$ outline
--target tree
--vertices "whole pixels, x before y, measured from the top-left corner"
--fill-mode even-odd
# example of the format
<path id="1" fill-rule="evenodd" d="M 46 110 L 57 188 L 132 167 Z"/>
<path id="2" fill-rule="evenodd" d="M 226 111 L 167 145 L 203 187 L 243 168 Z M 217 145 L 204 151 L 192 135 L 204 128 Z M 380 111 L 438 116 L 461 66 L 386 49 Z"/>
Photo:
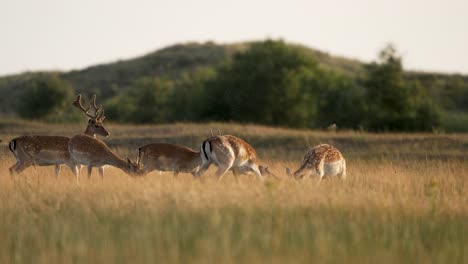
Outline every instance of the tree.
<path id="1" fill-rule="evenodd" d="M 168 104 L 168 99 L 172 92 L 172 86 L 170 82 L 156 78 L 147 77 L 139 79 L 134 83 L 129 91 L 110 100 L 107 105 L 107 114 L 110 119 L 134 123 L 155 123 L 168 122 L 169 120 L 171 108 Z"/>
<path id="2" fill-rule="evenodd" d="M 367 127 L 372 130 L 397 130 L 401 131 L 418 130 L 429 130 L 438 125 L 440 121 L 438 110 L 427 97 L 426 93 L 418 82 L 414 81 L 406 81 L 403 77 L 403 69 L 401 61 L 401 57 L 397 56 L 396 49 L 391 45 L 389 45 L 379 53 L 379 61 L 367 65 L 367 77 L 364 82 L 366 89 L 366 98 L 368 109 L 365 122 Z"/>
<path id="3" fill-rule="evenodd" d="M 218 68 L 217 77 L 207 83 L 203 114 L 206 119 L 231 120 L 260 123 L 272 125 L 286 125 L 296 127 L 306 127 L 311 126 L 313 119 L 309 108 L 313 109 L 314 105 L 310 104 L 313 87 L 304 87 L 306 77 L 315 75 L 318 70 L 318 66 L 314 58 L 299 47 L 289 46 L 282 41 L 268 40 L 252 44 L 247 51 L 236 54 L 233 58 L 232 63 L 228 63 Z"/>
<path id="4" fill-rule="evenodd" d="M 55 74 L 42 74 L 37 76 L 36 76 L 25 82 L 22 88 L 23 90 L 20 95 L 17 110 L 17 112 L 21 117 L 29 119 L 46 119 L 53 120 L 62 115 L 65 108 L 70 106 L 71 99 L 73 95 L 73 91 L 69 83 L 61 79 Z"/>

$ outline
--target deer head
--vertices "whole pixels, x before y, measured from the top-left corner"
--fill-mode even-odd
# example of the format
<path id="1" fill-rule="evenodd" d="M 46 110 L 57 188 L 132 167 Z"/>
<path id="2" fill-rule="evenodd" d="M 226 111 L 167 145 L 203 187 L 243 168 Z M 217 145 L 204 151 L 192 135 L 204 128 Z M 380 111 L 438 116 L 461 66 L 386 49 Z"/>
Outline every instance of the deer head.
<path id="1" fill-rule="evenodd" d="M 136 162 L 131 160 L 129 157 L 126 158 L 127 162 L 127 170 L 129 175 L 134 177 L 137 176 L 144 176 L 145 174 L 142 168 L 141 164 L 139 164 L 139 160 L 138 157 Z"/>
<path id="2" fill-rule="evenodd" d="M 268 166 L 259 165 L 259 169 L 262 175 L 266 175 L 271 176 L 276 179 L 279 180 L 280 178 L 275 174 L 270 171 Z"/>
<path id="3" fill-rule="evenodd" d="M 89 104 L 88 108 L 84 108 L 82 104 L 82 97 L 80 93 L 76 98 L 72 103 L 72 104 L 83 112 L 89 118 L 87 127 L 85 131 L 85 134 L 93 136 L 97 134 L 106 137 L 110 134 L 103 126 L 103 122 L 105 118 L 104 111 L 100 105 L 99 108 L 96 104 L 96 95 L 93 95 L 92 99 Z M 89 114 L 89 110 L 93 107 L 94 114 Z"/>

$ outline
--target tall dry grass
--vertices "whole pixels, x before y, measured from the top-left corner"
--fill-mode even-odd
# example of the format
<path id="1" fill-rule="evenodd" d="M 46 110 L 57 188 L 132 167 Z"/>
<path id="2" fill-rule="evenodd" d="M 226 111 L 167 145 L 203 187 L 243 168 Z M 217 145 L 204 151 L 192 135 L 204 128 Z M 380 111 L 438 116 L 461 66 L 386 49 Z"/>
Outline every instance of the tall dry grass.
<path id="1" fill-rule="evenodd" d="M 22 175 L 12 178 L 6 174 L 14 159 L 5 149 L 0 156 L 0 263 L 152 263 L 261 262 L 282 263 L 286 262 L 409 263 L 466 263 L 468 259 L 468 190 L 467 137 L 463 135 L 416 135 L 394 134 L 378 135 L 349 132 L 332 134 L 322 132 L 298 131 L 248 126 L 217 124 L 224 131 L 248 138 L 264 160 L 281 179 L 260 182 L 253 176 L 243 176 L 237 184 L 232 175 L 228 175 L 219 183 L 208 172 L 204 182 L 193 180 L 189 174 L 181 175 L 175 180 L 170 173 L 153 173 L 144 178 L 132 178 L 115 168 L 107 168 L 102 181 L 95 170 L 92 178 L 88 180 L 83 169 L 79 185 L 70 172 L 66 167 L 58 180 L 54 177 L 52 167 L 30 168 Z M 285 177 L 284 167 L 297 167 L 308 143 L 327 142 L 339 146 L 348 161 L 348 179 L 344 182 L 332 178 L 319 184 L 313 178 L 299 182 Z M 112 126 L 112 138 L 106 139 L 120 155 L 132 154 L 136 146 L 151 140 L 165 140 L 190 145 L 206 135 L 206 125 L 177 124 L 179 125 L 150 127 Z M 71 133 L 72 128 L 64 127 L 64 134 Z M 10 135 L 0 130 L 3 140 Z"/>

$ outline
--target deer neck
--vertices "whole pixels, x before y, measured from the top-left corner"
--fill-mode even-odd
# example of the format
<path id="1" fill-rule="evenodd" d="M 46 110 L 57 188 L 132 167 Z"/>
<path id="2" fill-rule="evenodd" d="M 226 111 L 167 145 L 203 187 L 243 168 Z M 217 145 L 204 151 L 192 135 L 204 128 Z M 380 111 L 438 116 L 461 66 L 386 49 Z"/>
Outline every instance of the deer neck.
<path id="1" fill-rule="evenodd" d="M 90 127 L 91 126 L 87 126 L 85 131 L 84 132 L 85 135 L 91 136 L 95 138 L 96 138 L 96 134 L 94 133 Z"/>
<path id="2" fill-rule="evenodd" d="M 113 154 L 111 159 L 108 161 L 108 165 L 110 165 L 116 167 L 120 169 L 128 174 L 130 173 L 130 171 L 128 167 L 128 162 L 125 160 L 112 153 Z"/>

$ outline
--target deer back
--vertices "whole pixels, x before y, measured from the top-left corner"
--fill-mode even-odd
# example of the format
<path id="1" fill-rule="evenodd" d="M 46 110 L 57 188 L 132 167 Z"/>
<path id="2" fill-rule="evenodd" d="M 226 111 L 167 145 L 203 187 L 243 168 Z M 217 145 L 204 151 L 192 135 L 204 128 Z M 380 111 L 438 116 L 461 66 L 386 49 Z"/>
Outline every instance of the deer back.
<path id="1" fill-rule="evenodd" d="M 57 159 L 57 162 L 62 161 L 66 161 L 70 159 L 70 156 L 68 150 L 68 145 L 70 138 L 62 136 L 23 136 L 12 139 L 10 142 L 9 147 L 10 151 L 14 154 L 17 159 L 24 160 L 40 160 L 42 156 L 48 159 Z"/>
<path id="2" fill-rule="evenodd" d="M 200 152 L 196 151 L 184 146 L 174 144 L 162 143 L 154 143 L 141 147 L 139 150 L 138 159 L 137 163 L 141 166 L 148 168 L 154 167 L 155 169 L 164 170 L 171 170 L 175 168 L 183 170 L 191 170 L 200 165 L 201 161 Z"/>

